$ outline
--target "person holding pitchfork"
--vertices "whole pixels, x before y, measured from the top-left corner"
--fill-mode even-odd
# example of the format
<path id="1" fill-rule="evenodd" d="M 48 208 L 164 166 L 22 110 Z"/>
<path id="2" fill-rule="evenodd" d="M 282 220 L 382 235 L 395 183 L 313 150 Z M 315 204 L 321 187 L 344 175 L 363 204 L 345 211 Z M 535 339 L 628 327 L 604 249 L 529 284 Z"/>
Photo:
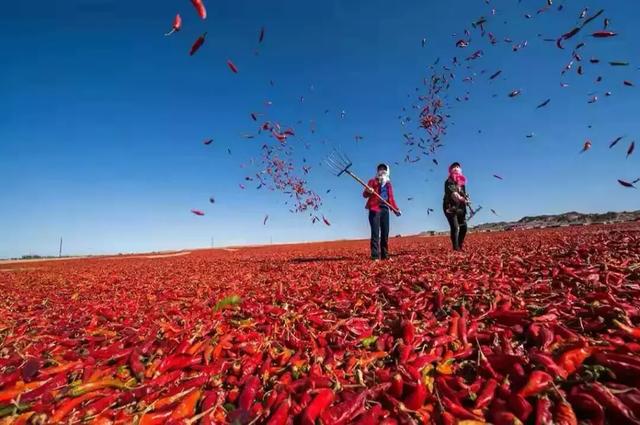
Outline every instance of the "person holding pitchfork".
<path id="1" fill-rule="evenodd" d="M 381 259 L 385 260 L 389 258 L 388 243 L 389 229 L 390 225 L 389 210 L 391 209 L 396 216 L 400 216 L 401 212 L 396 204 L 393 192 L 393 187 L 390 180 L 390 167 L 386 164 L 382 163 L 377 166 L 376 176 L 368 181 L 363 194 L 367 201 L 365 208 L 369 211 L 369 221 L 371 229 L 371 238 L 370 242 L 371 256 L 373 260 Z"/>
<path id="2" fill-rule="evenodd" d="M 467 178 L 463 175 L 461 164 L 456 161 L 449 166 L 449 175 L 445 182 L 444 187 L 443 210 L 450 227 L 450 235 L 452 246 L 454 251 L 462 251 L 467 229 L 466 215 L 470 200 L 466 190 Z M 472 209 L 472 214 L 476 213 Z"/>

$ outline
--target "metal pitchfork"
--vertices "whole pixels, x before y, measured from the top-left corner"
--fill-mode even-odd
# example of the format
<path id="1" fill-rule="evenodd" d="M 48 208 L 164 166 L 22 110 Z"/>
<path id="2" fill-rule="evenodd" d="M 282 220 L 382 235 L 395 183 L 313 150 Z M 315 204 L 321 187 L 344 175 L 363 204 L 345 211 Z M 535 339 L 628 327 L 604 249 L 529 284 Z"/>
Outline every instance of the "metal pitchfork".
<path id="1" fill-rule="evenodd" d="M 470 212 L 467 218 L 467 221 L 471 220 L 481 209 L 482 211 L 482 206 L 479 206 L 474 210 L 471 204 L 470 203 L 468 204 Z"/>
<path id="2" fill-rule="evenodd" d="M 355 180 L 366 189 L 369 189 L 374 196 L 375 196 L 395 213 L 398 214 L 400 213 L 398 209 L 394 207 L 372 188 L 350 170 L 350 168 L 353 164 L 349 158 L 344 154 L 334 149 L 325 160 L 325 164 L 332 173 L 338 177 L 343 174 L 347 174 Z"/>

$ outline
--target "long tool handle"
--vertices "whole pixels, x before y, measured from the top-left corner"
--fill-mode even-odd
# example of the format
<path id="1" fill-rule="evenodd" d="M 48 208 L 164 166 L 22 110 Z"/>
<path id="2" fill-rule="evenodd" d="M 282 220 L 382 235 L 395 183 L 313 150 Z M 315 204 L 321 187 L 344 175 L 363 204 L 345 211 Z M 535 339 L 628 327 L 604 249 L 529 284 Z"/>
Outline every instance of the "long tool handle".
<path id="1" fill-rule="evenodd" d="M 382 202 L 391 209 L 394 213 L 398 214 L 399 210 L 398 209 L 394 207 L 379 194 L 377 192 L 373 191 L 372 193 Z M 357 176 L 347 169 L 345 172 L 359 183 L 364 187 L 368 189 L 371 189 L 366 183 Z"/>
<path id="2" fill-rule="evenodd" d="M 469 209 L 471 212 L 468 217 L 467 220 L 471 220 L 476 214 L 478 212 L 482 209 L 482 206 L 479 206 L 474 210 L 470 202 L 466 205 L 468 205 Z"/>

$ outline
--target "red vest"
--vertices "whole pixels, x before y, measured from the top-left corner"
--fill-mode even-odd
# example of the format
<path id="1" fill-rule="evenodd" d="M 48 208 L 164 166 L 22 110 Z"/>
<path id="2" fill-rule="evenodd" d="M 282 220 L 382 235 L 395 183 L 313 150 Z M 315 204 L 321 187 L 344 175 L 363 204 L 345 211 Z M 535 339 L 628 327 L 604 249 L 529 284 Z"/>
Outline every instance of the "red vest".
<path id="1" fill-rule="evenodd" d="M 367 198 L 367 202 L 365 208 L 375 212 L 379 211 L 382 203 L 378 197 L 367 192 L 366 188 L 362 195 Z M 393 189 L 391 182 L 389 181 L 386 186 L 388 194 L 388 202 L 397 210 L 399 210 L 394 198 Z M 381 185 L 377 178 L 369 179 L 368 186 L 373 188 L 376 193 L 381 194 Z"/>

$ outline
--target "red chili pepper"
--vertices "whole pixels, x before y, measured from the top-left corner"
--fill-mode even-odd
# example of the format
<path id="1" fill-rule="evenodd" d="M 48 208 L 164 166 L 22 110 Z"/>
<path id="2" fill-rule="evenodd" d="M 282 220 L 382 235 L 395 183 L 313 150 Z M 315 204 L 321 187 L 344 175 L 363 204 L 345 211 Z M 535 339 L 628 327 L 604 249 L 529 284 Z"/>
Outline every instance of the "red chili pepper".
<path id="1" fill-rule="evenodd" d="M 561 37 L 557 39 L 556 44 L 558 48 L 563 49 L 562 42 L 576 35 L 581 29 L 580 27 L 575 27 L 566 33 L 561 36 Z"/>
<path id="2" fill-rule="evenodd" d="M 476 380 L 469 386 L 469 391 L 474 394 L 478 394 L 481 390 L 483 387 L 484 380 L 485 379 L 480 376 L 478 376 Z"/>
<path id="3" fill-rule="evenodd" d="M 397 348 L 398 352 L 398 360 L 399 364 L 403 364 L 407 363 L 408 360 L 412 353 L 412 347 L 401 342 L 402 343 L 399 343 Z"/>
<path id="4" fill-rule="evenodd" d="M 184 375 L 184 371 L 180 370 L 177 370 L 170 372 L 163 375 L 159 376 L 148 383 L 149 387 L 163 387 L 168 384 L 172 382 L 176 382 L 181 380 Z"/>
<path id="5" fill-rule="evenodd" d="M 395 373 L 391 379 L 391 385 L 390 394 L 394 397 L 399 399 L 402 397 L 404 385 L 404 381 L 401 374 Z"/>
<path id="6" fill-rule="evenodd" d="M 254 376 L 250 376 L 245 384 L 239 397 L 238 405 L 239 409 L 245 410 L 249 410 L 256 398 L 258 390 L 260 386 L 260 381 L 258 377 Z"/>
<path id="7" fill-rule="evenodd" d="M 274 389 L 265 394 L 265 399 L 263 402 L 264 406 L 267 411 L 271 411 L 272 408 L 275 407 L 277 400 L 278 402 L 279 393 Z"/>
<path id="8" fill-rule="evenodd" d="M 457 312 L 454 312 L 451 318 L 450 326 L 448 335 L 455 338 L 459 338 L 458 331 L 458 324 L 460 316 L 459 316 Z"/>
<path id="9" fill-rule="evenodd" d="M 234 63 L 230 60 L 229 61 L 228 59 L 227 64 L 230 70 L 234 73 L 238 73 L 238 69 Z"/>
<path id="10" fill-rule="evenodd" d="M 164 396 L 168 396 L 188 390 L 199 387 L 205 386 L 209 382 L 210 376 L 205 373 L 199 376 L 196 376 L 177 385 L 170 390 L 164 393 Z"/>
<path id="11" fill-rule="evenodd" d="M 26 384 L 20 381 L 12 388 L 4 390 L 0 390 L 0 403 L 5 404 L 9 404 L 12 400 L 17 398 L 22 392 L 31 390 L 43 384 L 42 382 L 37 382 Z"/>
<path id="12" fill-rule="evenodd" d="M 127 389 L 127 384 L 119 380 L 109 378 L 94 382 L 90 382 L 71 387 L 67 394 L 71 397 L 77 397 L 86 393 L 106 388 Z"/>
<path id="13" fill-rule="evenodd" d="M 531 373 L 527 382 L 523 388 L 517 393 L 523 397 L 527 397 L 535 395 L 542 391 L 544 391 L 549 385 L 553 381 L 553 377 L 545 372 L 536 370 Z"/>
<path id="14" fill-rule="evenodd" d="M 130 348 L 123 348 L 121 343 L 118 342 L 107 348 L 95 351 L 90 354 L 96 359 L 114 361 L 124 357 L 128 357 L 132 349 Z"/>
<path id="15" fill-rule="evenodd" d="M 480 365 L 481 370 L 483 370 L 488 373 L 491 378 L 496 379 L 500 379 L 501 375 L 496 372 L 484 353 L 479 348 L 478 353 L 479 353 Z"/>
<path id="16" fill-rule="evenodd" d="M 439 411 L 439 419 L 441 424 L 444 425 L 456 425 L 458 422 L 454 416 L 450 413 L 445 411 L 441 411 L 440 413 Z"/>
<path id="17" fill-rule="evenodd" d="M 140 358 L 140 353 L 138 349 L 133 349 L 130 356 L 129 360 L 129 364 L 132 371 L 134 375 L 139 380 L 137 381 L 142 381 L 144 377 L 145 368 Z"/>
<path id="18" fill-rule="evenodd" d="M 25 392 L 20 395 L 20 402 L 27 403 L 35 400 L 40 397 L 44 397 L 48 393 L 58 389 L 64 386 L 67 382 L 67 377 L 63 372 L 51 378 L 45 383 L 29 391 Z"/>
<path id="19" fill-rule="evenodd" d="M 524 376 L 524 372 L 522 364 L 525 360 L 525 359 L 519 356 L 515 355 L 504 354 L 498 353 L 494 353 L 487 356 L 488 362 L 492 365 L 494 369 L 501 373 L 514 375 L 515 374 L 519 376 Z"/>
<path id="20" fill-rule="evenodd" d="M 502 411 L 500 411 L 492 415 L 492 425 L 523 425 L 522 421 L 520 421 L 513 413 Z"/>
<path id="21" fill-rule="evenodd" d="M 278 407 L 274 413 L 267 422 L 267 425 L 285 425 L 289 418 L 289 411 L 291 407 L 291 400 L 287 399 L 282 402 Z"/>
<path id="22" fill-rule="evenodd" d="M 91 403 L 84 408 L 83 417 L 92 417 L 97 415 L 101 413 L 113 405 L 117 403 L 119 398 L 121 394 L 115 393 L 106 396 L 102 398 Z"/>
<path id="23" fill-rule="evenodd" d="M 592 425 L 605 425 L 605 412 L 601 404 L 597 402 L 598 401 L 589 394 L 577 392 L 579 393 L 568 395 L 568 400 L 578 413 L 586 413 L 587 414 Z M 582 414 L 579 416 L 584 417 Z"/>
<path id="24" fill-rule="evenodd" d="M 101 394 L 97 392 L 90 392 L 77 397 L 65 400 L 54 412 L 50 419 L 50 423 L 54 424 L 61 423 L 64 418 L 75 408 L 86 401 L 96 397 Z"/>
<path id="25" fill-rule="evenodd" d="M 592 36 L 596 38 L 605 38 L 612 37 L 617 35 L 617 33 L 610 31 L 597 31 L 592 33 Z"/>
<path id="26" fill-rule="evenodd" d="M 520 325 L 525 324 L 528 320 L 530 315 L 528 311 L 524 310 L 495 310 L 486 317 L 493 319 L 497 323 L 509 326 Z"/>
<path id="27" fill-rule="evenodd" d="M 457 403 L 460 403 L 460 399 L 456 391 L 450 386 L 445 377 L 441 376 L 437 376 L 435 380 L 436 387 L 439 393 L 443 396 Z"/>
<path id="28" fill-rule="evenodd" d="M 431 346 L 436 347 L 447 344 L 455 340 L 455 336 L 447 335 L 443 335 L 435 338 L 431 341 Z"/>
<path id="29" fill-rule="evenodd" d="M 112 425 L 115 423 L 114 422 L 106 412 L 105 414 L 94 417 L 91 421 L 91 425 Z"/>
<path id="30" fill-rule="evenodd" d="M 67 372 L 74 369 L 82 367 L 82 362 L 78 360 L 79 361 L 73 361 L 48 368 L 40 370 L 39 376 L 47 376 L 56 375 L 60 373 Z M 17 371 L 18 376 L 21 374 Z"/>
<path id="31" fill-rule="evenodd" d="M 636 417 L 640 416 L 640 391 L 636 388 L 634 388 L 620 393 L 616 395 L 621 401 L 631 409 Z"/>
<path id="32" fill-rule="evenodd" d="M 168 394 L 163 394 L 162 398 L 157 398 L 150 403 L 154 408 L 154 410 L 161 410 L 177 402 L 183 398 L 188 394 L 189 394 L 191 390 L 184 390 L 179 392 L 172 392 Z"/>
<path id="33" fill-rule="evenodd" d="M 586 391 L 596 399 L 600 403 L 604 406 L 608 413 L 618 422 L 615 423 L 627 424 L 631 424 L 635 425 L 640 424 L 640 421 L 635 416 L 631 409 L 627 406 L 619 399 L 605 386 L 599 383 L 595 383 L 587 386 Z"/>
<path id="34" fill-rule="evenodd" d="M 303 413 L 301 419 L 301 425 L 315 425 L 315 421 L 322 411 L 328 407 L 334 400 L 335 396 L 332 390 L 328 389 L 321 389 L 306 408 Z"/>
<path id="35" fill-rule="evenodd" d="M 191 0 L 192 3 L 198 14 L 201 19 L 206 19 L 207 15 L 206 7 L 205 6 L 203 2 L 203 0 Z"/>
<path id="36" fill-rule="evenodd" d="M 432 354 L 426 354 L 417 356 L 411 363 L 411 367 L 412 366 L 419 370 L 426 366 L 428 364 L 441 360 L 441 356 L 434 353 Z"/>
<path id="37" fill-rule="evenodd" d="M 475 402 L 475 409 L 482 409 L 490 405 L 493 399 L 498 383 L 494 378 L 490 378 L 486 383 L 482 391 L 478 396 Z"/>
<path id="38" fill-rule="evenodd" d="M 191 56 L 192 56 L 199 50 L 206 40 L 207 32 L 204 33 L 198 37 L 191 47 L 189 54 Z"/>
<path id="39" fill-rule="evenodd" d="M 326 410 L 326 416 L 323 412 L 321 416 L 322 423 L 328 425 L 344 425 L 348 423 L 352 423 L 355 418 L 366 411 L 365 403 L 369 394 L 368 390 L 360 393 L 360 394 L 353 398 L 345 401 Z"/>
<path id="40" fill-rule="evenodd" d="M 518 394 L 514 393 L 509 396 L 508 403 L 510 409 L 521 421 L 526 422 L 529 417 L 533 411 L 533 407 L 525 398 Z"/>
<path id="41" fill-rule="evenodd" d="M 177 369 L 184 369 L 188 367 L 202 362 L 202 358 L 198 356 L 193 356 L 182 354 L 176 354 L 165 358 L 160 364 L 158 368 L 158 372 L 162 373 Z"/>
<path id="42" fill-rule="evenodd" d="M 446 411 L 450 413 L 455 417 L 459 419 L 476 420 L 482 420 L 482 418 L 475 414 L 469 411 L 462 406 L 452 401 L 445 397 L 446 398 L 442 398 L 442 403 Z"/>
<path id="43" fill-rule="evenodd" d="M 457 360 L 466 359 L 470 357 L 474 354 L 474 349 L 472 345 L 468 344 L 463 346 L 462 345 L 461 349 L 453 354 L 452 358 Z"/>
<path id="44" fill-rule="evenodd" d="M 182 20 L 180 14 L 176 14 L 174 18 L 171 31 L 167 33 L 165 33 L 165 36 L 169 36 L 176 32 L 180 31 L 180 30 L 182 26 Z"/>
<path id="45" fill-rule="evenodd" d="M 607 353 L 597 352 L 593 357 L 596 362 L 608 368 L 614 372 L 619 379 L 624 380 L 630 380 L 634 381 L 640 379 L 640 361 L 637 357 L 624 355 L 613 353 Z"/>
<path id="46" fill-rule="evenodd" d="M 16 370 L 12 372 L 2 376 L 0 376 L 0 388 L 6 388 L 13 385 L 14 384 L 21 378 L 21 372 L 20 370 Z"/>
<path id="47" fill-rule="evenodd" d="M 567 371 L 561 367 L 557 365 L 553 358 L 545 354 L 537 352 L 530 352 L 529 356 L 532 362 L 544 366 L 547 371 L 564 379 L 566 379 L 568 375 Z"/>
<path id="48" fill-rule="evenodd" d="M 580 348 L 572 349 L 568 351 L 563 353 L 560 357 L 558 362 L 560 367 L 566 371 L 569 376 L 576 371 L 582 364 L 593 352 L 593 347 L 582 347 Z"/>
<path id="49" fill-rule="evenodd" d="M 403 340 L 406 344 L 411 345 L 414 343 L 415 339 L 415 328 L 411 320 L 404 320 L 402 323 L 402 336 Z"/>
<path id="50" fill-rule="evenodd" d="M 212 395 L 213 391 L 209 391 L 205 392 L 204 398 L 200 409 L 205 415 L 202 420 L 200 425 L 213 425 L 219 423 L 224 422 L 228 419 L 226 411 L 220 406 L 224 400 L 224 393 L 222 390 L 218 390 L 216 396 Z"/>
<path id="51" fill-rule="evenodd" d="M 174 354 L 187 354 L 187 350 L 188 350 L 191 343 L 191 340 L 187 338 L 188 339 L 183 339 L 180 343 L 176 348 L 174 352 Z"/>
<path id="52" fill-rule="evenodd" d="M 554 423 L 558 425 L 577 425 L 578 423 L 577 418 L 574 412 L 572 406 L 568 402 L 561 400 L 556 406 L 554 418 Z"/>
<path id="53" fill-rule="evenodd" d="M 422 407 L 426 400 L 428 396 L 428 391 L 426 387 L 422 382 L 418 382 L 417 384 L 411 385 L 412 389 L 406 396 L 403 400 L 406 407 L 412 410 L 417 410 Z"/>
<path id="54" fill-rule="evenodd" d="M 198 402 L 202 396 L 203 390 L 199 389 L 195 389 L 185 397 L 173 411 L 169 419 L 172 420 L 177 420 L 191 417 L 195 414 L 196 406 Z"/>
<path id="55" fill-rule="evenodd" d="M 376 425 L 380 423 L 380 419 L 383 414 L 383 408 L 378 404 L 374 404 L 369 410 L 364 413 L 356 423 L 356 425 Z"/>
<path id="56" fill-rule="evenodd" d="M 166 411 L 155 412 L 157 411 L 151 412 L 147 412 L 143 414 L 139 421 L 138 425 L 161 425 L 165 423 L 169 418 L 173 412 L 170 410 L 164 410 Z"/>
<path id="57" fill-rule="evenodd" d="M 442 309 L 443 305 L 443 294 L 441 289 L 439 289 L 435 291 L 434 298 L 434 312 L 437 312 Z"/>
<path id="58" fill-rule="evenodd" d="M 551 411 L 552 404 L 548 397 L 542 396 L 537 399 L 536 410 L 535 425 L 553 425 L 553 415 Z"/>
<path id="59" fill-rule="evenodd" d="M 468 314 L 463 304 L 461 307 L 461 316 L 458 323 L 459 326 L 458 333 L 459 336 L 465 346 L 468 345 L 468 332 L 467 328 Z"/>

